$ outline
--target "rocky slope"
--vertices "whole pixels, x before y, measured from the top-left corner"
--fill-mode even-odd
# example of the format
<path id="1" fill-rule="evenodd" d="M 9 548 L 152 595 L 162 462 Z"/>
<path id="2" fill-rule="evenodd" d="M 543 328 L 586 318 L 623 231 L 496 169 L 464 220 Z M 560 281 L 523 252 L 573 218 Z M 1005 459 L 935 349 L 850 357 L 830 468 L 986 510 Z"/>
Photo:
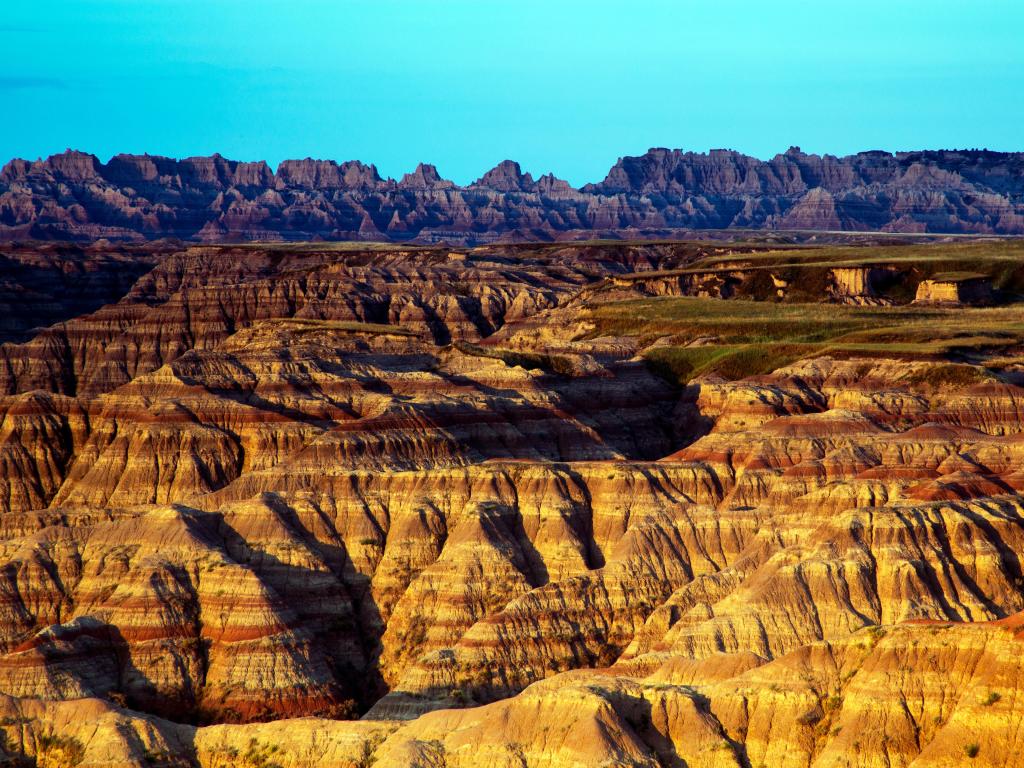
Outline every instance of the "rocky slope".
<path id="1" fill-rule="evenodd" d="M 93 155 L 70 151 L 38 161 L 12 160 L 0 172 L 0 239 L 147 239 L 170 237 L 204 241 L 338 239 L 469 243 L 508 239 L 552 240 L 591 237 L 596 233 L 624 236 L 648 236 L 694 229 L 743 228 L 1018 234 L 1024 232 L 1024 159 L 1020 154 L 977 151 L 868 152 L 846 157 L 808 155 L 793 147 L 766 162 L 725 149 L 702 154 L 663 149 L 620 159 L 602 182 L 576 189 L 549 174 L 536 180 L 516 163 L 506 160 L 465 188 L 443 179 L 432 165 L 421 165 L 400 180 L 382 179 L 373 165 L 308 159 L 283 161 L 274 173 L 264 162 L 233 162 L 218 155 L 177 160 L 152 156 L 118 155 L 105 164 Z"/>
<path id="2" fill-rule="evenodd" d="M 870 274 L 825 276 L 821 250 L 760 251 L 695 244 L 585 245 L 401 250 L 319 246 L 194 247 L 146 255 L 153 264 L 117 301 L 0 348 L 0 759 L 24 766 L 509 766 L 1015 766 L 1021 746 L 1024 510 L 1024 345 L 1017 303 L 971 308 L 911 305 L 912 288 L 868 307 L 847 300 L 872 292 Z M 1006 255 L 985 247 L 901 250 L 892 274 L 915 279 L 974 253 L 974 270 L 1005 269 Z M 686 278 L 721 263 L 738 281 L 731 301 Z M 788 284 L 753 302 L 759 269 L 781 276 Z M 891 278 L 883 249 L 871 259 L 878 283 Z M 820 304 L 807 304 L 794 285 L 821 287 Z"/>
<path id="3" fill-rule="evenodd" d="M 578 768 L 599 765 L 741 768 L 745 766 L 912 766 L 919 768 L 1016 765 L 1021 742 L 1019 641 L 1009 626 L 935 623 L 862 631 L 840 642 L 810 644 L 767 664 L 720 656 L 701 664 L 670 663 L 645 676 L 615 675 L 605 671 L 568 672 L 550 677 L 508 700 L 470 709 L 437 711 L 409 723 L 305 719 L 248 725 L 193 727 L 121 709 L 96 699 L 63 702 L 0 698 L 8 754 L 24 756 L 23 765 L 163 766 L 312 768 L 319 765 L 408 767 L 557 765 Z"/>
<path id="4" fill-rule="evenodd" d="M 166 253 L 171 247 L 163 244 L 151 244 L 141 248 L 114 246 L 105 241 L 84 246 L 56 243 L 46 246 L 6 247 L 0 255 L 0 343 L 26 341 L 44 327 L 88 313 L 108 303 L 116 302 L 127 292 L 138 278 L 152 268 L 162 253 Z"/>

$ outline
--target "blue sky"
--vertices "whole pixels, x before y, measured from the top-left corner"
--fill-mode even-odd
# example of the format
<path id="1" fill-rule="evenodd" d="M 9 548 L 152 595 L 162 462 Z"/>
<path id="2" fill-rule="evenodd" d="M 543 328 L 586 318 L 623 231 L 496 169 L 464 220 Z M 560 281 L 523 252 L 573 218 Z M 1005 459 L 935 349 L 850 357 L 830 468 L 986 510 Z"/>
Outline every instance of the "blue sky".
<path id="1" fill-rule="evenodd" d="M 35 159 L 71 147 L 95 153 L 105 160 L 119 151 L 180 156 L 215 153 L 242 160 L 317 157 L 373 161 L 384 175 L 398 177 L 421 161 L 434 162 L 444 176 L 465 184 L 504 158 L 514 158 L 535 175 L 550 171 L 577 184 L 599 180 L 618 157 L 661 145 L 702 151 L 723 146 L 766 158 L 795 144 L 808 151 L 842 154 L 863 150 L 959 147 L 1024 150 L 1024 4 L 1018 0 L 843 1 L 532 0 L 2 0 L 0 11 L 0 163 L 13 156 Z"/>

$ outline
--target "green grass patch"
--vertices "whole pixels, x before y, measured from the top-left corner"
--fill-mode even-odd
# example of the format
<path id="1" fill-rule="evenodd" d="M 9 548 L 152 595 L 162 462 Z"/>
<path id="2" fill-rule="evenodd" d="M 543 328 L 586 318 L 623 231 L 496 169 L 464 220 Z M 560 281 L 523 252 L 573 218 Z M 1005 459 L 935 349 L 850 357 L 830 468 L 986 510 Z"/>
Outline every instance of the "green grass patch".
<path id="1" fill-rule="evenodd" d="M 320 331 L 327 331 L 375 335 L 385 335 L 416 336 L 414 332 L 393 325 L 352 321 L 344 321 L 324 320 L 312 318 L 283 318 L 279 322 L 283 323 L 290 331 L 298 333 Z"/>
<path id="2" fill-rule="evenodd" d="M 752 264 L 776 265 L 785 263 L 834 267 L 843 266 L 898 264 L 940 265 L 949 264 L 965 265 L 958 267 L 946 267 L 946 271 L 965 271 L 989 273 L 987 269 L 978 269 L 982 265 L 989 267 L 1002 263 L 1021 265 L 1024 261 L 1024 239 L 1005 239 L 1005 240 L 928 243 L 906 243 L 886 245 L 832 245 L 777 248 L 754 253 L 712 256 L 695 263 L 694 267 L 704 268 L 719 266 L 724 263 L 748 262 Z"/>
<path id="3" fill-rule="evenodd" d="M 1024 327 L 1019 306 L 972 308 L 903 306 L 865 307 L 813 303 L 792 304 L 679 297 L 661 297 L 614 302 L 590 307 L 588 317 L 596 327 L 588 336 L 636 336 L 643 346 L 662 340 L 643 354 L 650 367 L 665 378 L 679 385 L 704 374 L 716 373 L 730 380 L 767 373 L 802 359 L 826 355 L 846 359 L 860 357 L 934 361 L 938 363 L 981 362 L 998 353 L 1010 361 L 1024 349 Z M 996 378 L 992 373 L 976 366 L 939 367 L 915 384 L 964 386 Z"/>
<path id="4" fill-rule="evenodd" d="M 957 283 L 980 279 L 984 279 L 989 276 L 983 273 L 967 271 L 951 271 L 949 272 L 942 272 L 931 275 L 930 279 L 938 282 Z"/>
<path id="5" fill-rule="evenodd" d="M 817 352 L 821 345 L 809 344 L 750 344 L 746 345 L 712 345 L 696 347 L 658 347 L 645 352 L 644 357 L 651 370 L 673 384 L 681 386 L 694 378 L 707 374 L 716 374 L 728 380 L 735 380 L 768 373 Z"/>
<path id="6" fill-rule="evenodd" d="M 499 360 L 511 367 L 521 367 L 528 370 L 537 370 L 562 375 L 570 375 L 574 372 L 575 368 L 571 360 L 564 356 L 541 353 L 516 351 L 494 347 L 484 347 L 466 342 L 460 341 L 453 345 L 464 354 L 480 357 Z"/>
<path id="7" fill-rule="evenodd" d="M 816 303 L 784 304 L 756 301 L 707 299 L 684 297 L 659 297 L 616 302 L 592 307 L 587 317 L 595 324 L 594 336 L 613 335 L 636 336 L 649 341 L 666 336 L 683 343 L 707 336 L 718 337 L 723 344 L 786 342 L 805 343 L 827 341 L 853 332 L 917 321 L 926 322 L 947 316 L 939 309 L 900 307 L 857 307 Z"/>
<path id="8" fill-rule="evenodd" d="M 590 337 L 611 335 L 634 336 L 648 342 L 667 337 L 679 345 L 702 338 L 713 337 L 718 344 L 842 342 L 852 344 L 921 344 L 940 341 L 951 346 L 1004 346 L 1024 342 L 1024 328 L 1020 306 L 978 308 L 909 306 L 865 307 L 816 303 L 786 304 L 741 300 L 726 300 L 683 297 L 658 297 L 613 302 L 590 307 L 587 318 L 596 326 Z"/>
<path id="9" fill-rule="evenodd" d="M 987 697 L 983 700 L 982 705 L 987 707 L 992 706 L 999 702 L 1002 698 L 1002 695 L 999 693 L 994 691 L 989 693 Z"/>

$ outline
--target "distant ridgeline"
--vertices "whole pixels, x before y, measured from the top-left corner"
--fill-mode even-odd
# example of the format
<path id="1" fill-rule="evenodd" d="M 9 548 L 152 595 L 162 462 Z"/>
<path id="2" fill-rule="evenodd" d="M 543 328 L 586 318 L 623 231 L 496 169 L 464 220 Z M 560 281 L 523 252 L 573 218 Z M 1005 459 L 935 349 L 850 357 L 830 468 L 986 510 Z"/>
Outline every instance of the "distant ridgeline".
<path id="1" fill-rule="evenodd" d="M 877 151 L 842 157 L 809 155 L 793 148 L 766 161 L 722 149 L 703 154 L 662 149 L 618 160 L 602 182 L 577 189 L 550 174 L 535 179 L 512 161 L 504 161 L 465 188 L 441 178 L 434 166 L 422 164 L 400 180 L 382 179 L 374 166 L 355 161 L 291 160 L 282 162 L 275 173 L 265 162 L 234 162 L 217 155 L 179 160 L 153 156 L 118 155 L 104 165 L 93 155 L 72 151 L 34 162 L 13 159 L 0 172 L 0 239 L 99 239 L 139 240 L 169 237 L 202 241 L 344 239 L 471 243 L 499 240 L 552 240 L 599 236 L 648 237 L 695 229 L 754 228 L 778 230 L 868 230 L 898 232 L 1024 234 L 1024 153 L 1002 153 L 983 150 L 923 151 L 892 154 Z"/>

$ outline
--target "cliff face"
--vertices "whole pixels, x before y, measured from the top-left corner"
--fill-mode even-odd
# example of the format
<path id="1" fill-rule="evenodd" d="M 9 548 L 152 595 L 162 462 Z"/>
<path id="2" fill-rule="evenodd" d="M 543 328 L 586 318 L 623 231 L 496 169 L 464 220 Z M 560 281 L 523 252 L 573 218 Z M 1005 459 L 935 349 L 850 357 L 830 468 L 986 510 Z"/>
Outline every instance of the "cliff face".
<path id="1" fill-rule="evenodd" d="M 400 180 L 382 179 L 375 168 L 356 161 L 286 160 L 274 172 L 264 163 L 240 163 L 217 156 L 179 160 L 149 156 L 118 155 L 104 165 L 94 156 L 71 151 L 39 161 L 12 160 L 0 172 L 0 239 L 147 239 L 171 237 L 202 241 L 343 239 L 470 243 L 512 238 L 553 240 L 613 232 L 633 236 L 691 229 L 742 227 L 773 229 L 870 230 L 908 232 L 1024 233 L 1024 159 L 1020 154 L 979 151 L 871 152 L 845 157 L 807 155 L 794 148 L 766 162 L 724 149 L 702 154 L 663 149 L 619 160 L 602 182 L 577 189 L 549 175 L 535 180 L 515 162 L 504 161 L 464 189 L 441 178 L 433 166 L 423 164 Z"/>
<path id="2" fill-rule="evenodd" d="M 117 301 L 0 348 L 0 759 L 15 765 L 246 768 L 552 766 L 1014 766 L 1022 743 L 1024 484 L 1024 341 L 1017 306 L 915 306 L 863 305 L 848 301 L 903 275 L 967 258 L 957 245 L 904 250 L 892 265 L 824 267 L 813 249 L 752 253 L 701 244 L 493 246 L 477 249 L 199 246 L 144 256 L 153 264 Z M 786 303 L 769 279 L 767 301 L 715 299 L 679 278 L 719 266 L 731 275 L 778 271 L 772 259 L 806 266 L 827 305 Z M 710 369 L 673 382 L 655 360 L 715 360 L 747 342 L 764 358 L 774 334 L 799 334 L 787 361 Z M 986 243 L 976 250 L 1003 270 L 1007 256 Z M 813 341 L 831 332 L 840 340 L 825 349 Z"/>

